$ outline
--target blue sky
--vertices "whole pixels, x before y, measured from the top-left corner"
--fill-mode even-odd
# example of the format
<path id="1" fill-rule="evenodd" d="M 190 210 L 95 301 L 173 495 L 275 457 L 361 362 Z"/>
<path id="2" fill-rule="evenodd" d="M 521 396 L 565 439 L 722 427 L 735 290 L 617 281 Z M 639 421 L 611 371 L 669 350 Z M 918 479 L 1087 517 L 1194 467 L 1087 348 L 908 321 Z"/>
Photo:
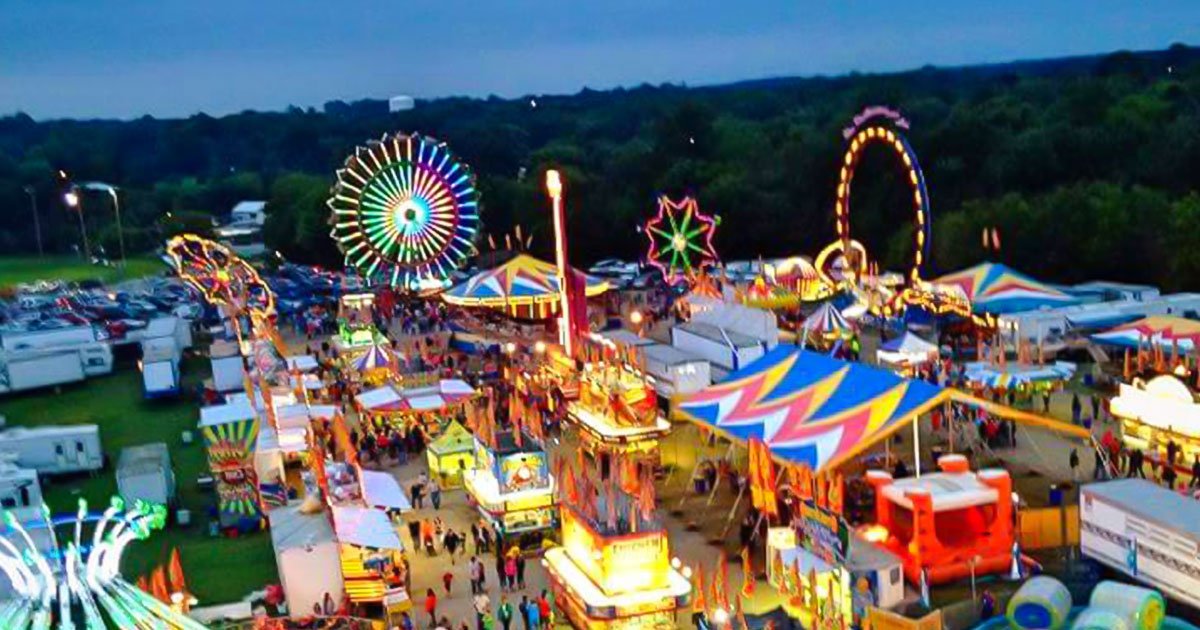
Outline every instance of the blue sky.
<path id="1" fill-rule="evenodd" d="M 247 109 L 281 109 L 291 104 L 318 107 L 325 101 L 408 94 L 420 97 L 497 94 L 505 97 L 670 81 L 704 84 L 774 76 L 890 71 L 929 65 L 955 65 L 1133 49 L 1162 48 L 1174 42 L 1200 44 L 1200 0 L 827 0 L 554 0 L 388 0 L 192 0 L 0 0 L 0 114 L 22 110 L 36 117 L 87 117 L 184 116 L 201 111 L 216 115 Z"/>

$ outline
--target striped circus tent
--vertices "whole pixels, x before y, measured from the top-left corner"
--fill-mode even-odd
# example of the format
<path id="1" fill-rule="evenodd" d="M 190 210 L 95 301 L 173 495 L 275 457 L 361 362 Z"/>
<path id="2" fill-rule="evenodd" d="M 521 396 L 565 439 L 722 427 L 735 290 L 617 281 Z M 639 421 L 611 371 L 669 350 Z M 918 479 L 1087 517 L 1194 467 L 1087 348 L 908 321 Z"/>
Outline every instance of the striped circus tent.
<path id="1" fill-rule="evenodd" d="M 994 315 L 1034 310 L 1044 307 L 1059 307 L 1078 303 L 1077 299 L 1059 290 L 999 263 L 984 262 L 978 265 L 931 280 L 934 285 L 959 286 L 970 301 L 975 313 L 990 313 Z"/>
<path id="2" fill-rule="evenodd" d="M 558 276 L 556 265 L 525 254 L 520 254 L 500 266 L 479 273 L 442 294 L 443 299 L 450 304 L 472 307 L 489 307 L 503 309 L 512 316 L 536 319 L 552 317 L 557 313 L 559 298 Z M 572 270 L 584 281 L 586 298 L 601 295 L 609 289 L 607 281 Z"/>
<path id="3" fill-rule="evenodd" d="M 846 335 L 852 331 L 853 327 L 831 302 L 825 302 L 804 321 L 800 328 L 801 335 L 806 335 L 810 338 L 832 338 Z"/>
<path id="4" fill-rule="evenodd" d="M 681 416 L 737 440 L 762 439 L 775 456 L 793 463 L 805 463 L 816 471 L 839 465 L 883 440 L 947 398 L 949 392 L 927 382 L 904 378 L 890 371 L 780 345 L 758 361 L 730 375 L 726 380 L 683 399 L 678 408 Z"/>
<path id="5" fill-rule="evenodd" d="M 392 350 L 384 344 L 376 343 L 371 346 L 367 351 L 363 353 L 353 361 L 353 368 L 360 373 L 380 369 L 384 369 L 393 365 L 395 358 Z"/>

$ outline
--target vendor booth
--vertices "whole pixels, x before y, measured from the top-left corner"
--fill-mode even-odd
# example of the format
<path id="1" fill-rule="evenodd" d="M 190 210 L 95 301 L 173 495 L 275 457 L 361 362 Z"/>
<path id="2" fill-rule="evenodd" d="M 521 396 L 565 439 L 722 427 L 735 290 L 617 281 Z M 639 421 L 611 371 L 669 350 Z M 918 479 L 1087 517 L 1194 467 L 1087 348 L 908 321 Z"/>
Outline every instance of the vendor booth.
<path id="1" fill-rule="evenodd" d="M 476 467 L 463 473 L 464 486 L 470 498 L 486 521 L 492 525 L 499 537 L 509 539 L 518 538 L 537 539 L 541 536 L 526 537 L 522 535 L 543 532 L 554 527 L 557 517 L 557 507 L 554 494 L 555 480 L 549 471 L 547 454 L 531 436 L 522 434 L 519 440 L 512 431 L 496 432 L 494 445 L 475 438 Z"/>
<path id="2" fill-rule="evenodd" d="M 314 606 L 322 604 L 327 594 L 337 599 L 345 589 L 340 560 L 340 548 L 328 515 L 320 512 L 313 514 L 304 513 L 298 503 L 269 512 L 269 518 L 272 541 L 281 585 L 284 591 L 290 617 L 297 619 L 311 616 Z"/>
<path id="3" fill-rule="evenodd" d="M 456 420 L 451 420 L 439 436 L 428 445 L 426 455 L 430 479 L 437 483 L 444 489 L 457 488 L 463 486 L 463 472 L 475 468 L 475 438 Z"/>
<path id="4" fill-rule="evenodd" d="M 1135 377 L 1130 384 L 1120 383 L 1118 395 L 1111 400 L 1110 410 L 1112 415 L 1120 421 L 1122 438 L 1128 448 L 1156 453 L 1165 461 L 1166 444 L 1173 442 L 1179 447 L 1180 456 L 1179 462 L 1190 464 L 1196 456 L 1200 455 L 1200 406 L 1190 388 L 1180 379 L 1171 375 L 1160 375 L 1145 381 Z"/>
<path id="5" fill-rule="evenodd" d="M 932 361 L 936 361 L 939 355 L 939 350 L 936 344 L 927 341 L 913 333 L 906 331 L 903 335 L 883 343 L 875 354 L 879 364 L 904 373 L 910 373 L 917 368 Z"/>
<path id="6" fill-rule="evenodd" d="M 567 417 L 580 428 L 580 435 L 584 450 L 598 457 L 646 457 L 657 461 L 659 440 L 670 431 L 670 423 L 662 416 L 657 403 L 657 394 L 647 383 L 643 376 L 616 363 L 587 363 L 582 374 L 579 399 L 567 404 Z"/>
<path id="7" fill-rule="evenodd" d="M 338 330 L 332 339 L 332 344 L 340 356 L 355 356 L 372 346 L 381 343 L 387 343 L 385 337 L 375 328 L 373 306 L 375 296 L 371 293 L 344 294 L 340 299 L 337 321 Z"/>

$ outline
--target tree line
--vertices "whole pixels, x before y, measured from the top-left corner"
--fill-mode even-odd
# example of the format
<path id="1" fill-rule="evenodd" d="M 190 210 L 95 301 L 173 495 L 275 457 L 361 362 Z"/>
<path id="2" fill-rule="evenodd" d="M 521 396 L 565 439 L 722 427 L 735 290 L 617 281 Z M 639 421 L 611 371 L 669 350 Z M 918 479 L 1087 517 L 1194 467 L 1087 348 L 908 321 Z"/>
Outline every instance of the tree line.
<path id="1" fill-rule="evenodd" d="M 322 111 L 304 109 L 171 119 L 37 121 L 20 113 L 0 120 L 0 247 L 10 253 L 33 252 L 31 201 L 37 205 L 47 249 L 62 252 L 79 242 L 78 223 L 62 204 L 60 170 L 77 181 L 96 180 L 120 186 L 127 245 L 131 251 L 151 251 L 169 233 L 206 229 L 241 199 L 268 199 L 267 243 L 293 260 L 337 266 L 341 261 L 328 235 L 326 200 L 337 167 L 357 145 L 391 131 L 417 131 L 444 140 L 477 174 L 486 232 L 500 239 L 517 225 L 534 236 L 533 252 L 546 255 L 553 244 L 541 172 L 550 166 L 564 171 L 573 261 L 580 265 L 608 256 L 636 259 L 646 248 L 637 227 L 653 214 L 656 195 L 695 194 L 702 209 L 722 215 L 716 246 L 725 259 L 814 253 L 834 238 L 833 199 L 844 146 L 840 131 L 863 106 L 885 104 L 901 110 L 912 125 L 908 135 L 926 175 L 934 220 L 927 278 L 992 258 L 1049 280 L 1064 282 L 1095 278 L 1150 282 L 1172 289 L 1189 288 L 1200 269 L 1200 59 L 1198 49 L 1177 45 L 1160 51 L 952 69 L 926 68 L 904 73 L 772 80 L 702 88 L 667 85 L 512 99 L 450 98 L 419 102 L 413 110 L 390 114 L 382 101 L 330 102 Z M 868 147 L 859 165 L 851 198 L 851 229 L 886 268 L 903 269 L 912 256 L 911 193 L 892 152 Z M 116 231 L 106 196 L 84 196 L 85 218 L 94 238 L 115 253 Z M 984 229 L 998 233 L 1000 249 L 983 247 Z"/>

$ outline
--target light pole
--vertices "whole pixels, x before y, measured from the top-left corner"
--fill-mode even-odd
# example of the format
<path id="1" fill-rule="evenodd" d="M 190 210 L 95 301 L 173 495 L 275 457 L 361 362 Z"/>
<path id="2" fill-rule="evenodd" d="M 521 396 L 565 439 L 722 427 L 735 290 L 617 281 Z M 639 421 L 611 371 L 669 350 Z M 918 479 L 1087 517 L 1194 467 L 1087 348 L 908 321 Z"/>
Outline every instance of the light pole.
<path id="1" fill-rule="evenodd" d="M 87 234 L 83 213 L 82 199 L 80 195 L 78 186 L 73 185 L 64 195 L 64 200 L 67 206 L 76 212 L 78 217 L 80 226 L 85 260 L 86 264 L 90 265 L 92 260 L 89 240 Z"/>
<path id="2" fill-rule="evenodd" d="M 121 266 L 123 269 L 126 265 L 126 256 L 119 200 L 117 187 L 101 182 L 90 182 L 82 184 L 84 189 L 92 191 L 102 191 L 108 193 L 113 203 L 118 235 L 119 251 L 121 258 Z"/>
<path id="3" fill-rule="evenodd" d="M 551 198 L 556 248 L 556 257 L 560 303 L 559 332 L 560 341 L 568 358 L 574 358 L 573 317 L 571 310 L 571 297 L 569 293 L 570 276 L 572 272 L 568 264 L 566 229 L 562 198 L 563 185 L 559 172 L 555 170 L 547 170 L 545 182 L 547 192 Z"/>
<path id="4" fill-rule="evenodd" d="M 23 189 L 30 198 L 31 210 L 35 232 L 35 236 L 39 259 L 44 257 L 44 253 L 41 233 L 40 228 L 40 221 L 36 201 L 35 187 L 26 184 Z"/>

